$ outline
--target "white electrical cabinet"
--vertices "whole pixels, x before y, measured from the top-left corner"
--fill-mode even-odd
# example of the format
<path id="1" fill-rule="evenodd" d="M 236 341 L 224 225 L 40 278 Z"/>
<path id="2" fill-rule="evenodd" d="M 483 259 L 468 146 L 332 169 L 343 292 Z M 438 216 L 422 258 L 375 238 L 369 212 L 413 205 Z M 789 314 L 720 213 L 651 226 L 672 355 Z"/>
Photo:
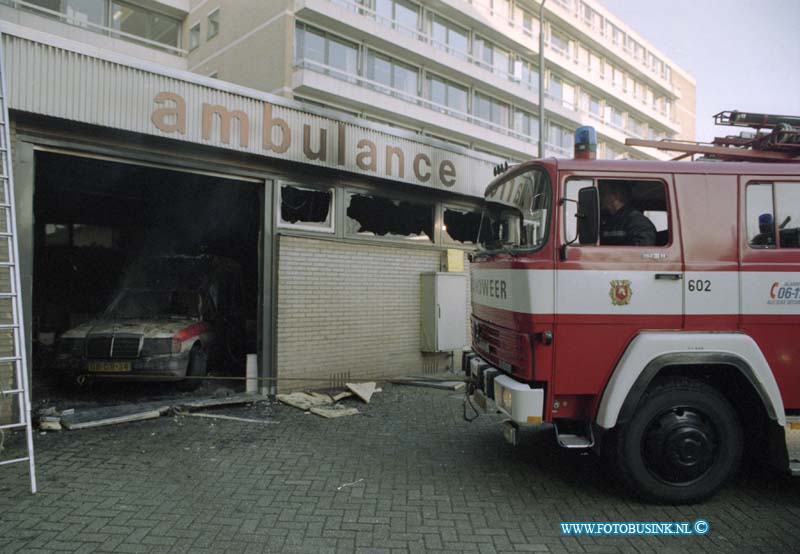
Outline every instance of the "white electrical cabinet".
<path id="1" fill-rule="evenodd" d="M 463 273 L 434 272 L 421 274 L 421 330 L 422 340 L 421 351 L 426 352 L 442 352 L 455 350 L 463 348 L 467 342 L 466 334 L 467 326 L 467 275 Z"/>

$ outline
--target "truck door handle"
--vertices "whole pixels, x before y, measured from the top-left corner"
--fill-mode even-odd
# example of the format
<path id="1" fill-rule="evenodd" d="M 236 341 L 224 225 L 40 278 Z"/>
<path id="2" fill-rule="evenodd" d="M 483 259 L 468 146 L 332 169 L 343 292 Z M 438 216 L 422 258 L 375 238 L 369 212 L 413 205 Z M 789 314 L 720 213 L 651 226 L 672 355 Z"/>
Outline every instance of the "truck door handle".
<path id="1" fill-rule="evenodd" d="M 655 273 L 655 280 L 670 280 L 675 281 L 683 279 L 683 275 L 679 273 Z"/>

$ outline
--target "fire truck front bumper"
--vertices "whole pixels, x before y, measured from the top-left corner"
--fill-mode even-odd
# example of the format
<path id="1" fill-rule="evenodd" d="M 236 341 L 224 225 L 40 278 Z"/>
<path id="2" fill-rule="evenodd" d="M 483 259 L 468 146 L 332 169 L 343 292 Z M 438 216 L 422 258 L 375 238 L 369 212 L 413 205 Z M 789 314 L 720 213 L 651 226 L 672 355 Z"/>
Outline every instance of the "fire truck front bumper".
<path id="1" fill-rule="evenodd" d="M 539 388 L 533 388 L 502 373 L 479 358 L 475 357 L 469 361 L 469 369 L 474 391 L 473 395 L 479 405 L 485 410 L 489 409 L 490 405 L 506 415 L 516 424 L 538 424 L 543 421 L 544 405 L 544 390 Z"/>

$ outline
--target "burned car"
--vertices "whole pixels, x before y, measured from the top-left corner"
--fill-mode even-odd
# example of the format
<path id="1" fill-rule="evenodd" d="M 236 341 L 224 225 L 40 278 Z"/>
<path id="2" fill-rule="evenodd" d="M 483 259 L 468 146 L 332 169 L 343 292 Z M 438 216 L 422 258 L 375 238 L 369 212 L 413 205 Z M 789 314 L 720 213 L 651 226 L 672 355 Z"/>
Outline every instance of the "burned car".
<path id="1" fill-rule="evenodd" d="M 166 256 L 147 258 L 132 264 L 126 272 L 121 288 L 101 316 L 63 333 L 58 344 L 56 366 L 64 378 L 71 380 L 80 375 L 102 378 L 124 377 L 139 380 L 181 380 L 187 377 L 201 377 L 206 375 L 209 359 L 219 362 L 240 356 L 238 345 L 243 343 L 244 326 L 241 302 L 241 272 L 238 264 L 230 259 L 214 256 Z M 198 380 L 189 380 L 187 384 L 196 384 Z"/>

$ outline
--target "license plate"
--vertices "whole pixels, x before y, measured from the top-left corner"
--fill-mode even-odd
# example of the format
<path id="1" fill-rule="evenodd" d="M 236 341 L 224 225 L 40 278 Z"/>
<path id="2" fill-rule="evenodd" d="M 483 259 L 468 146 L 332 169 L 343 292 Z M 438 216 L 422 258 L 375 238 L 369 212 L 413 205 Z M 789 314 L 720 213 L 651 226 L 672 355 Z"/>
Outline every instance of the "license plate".
<path id="1" fill-rule="evenodd" d="M 130 372 L 132 368 L 131 362 L 125 361 L 90 361 L 88 365 L 88 371 L 94 373 L 121 373 Z"/>

